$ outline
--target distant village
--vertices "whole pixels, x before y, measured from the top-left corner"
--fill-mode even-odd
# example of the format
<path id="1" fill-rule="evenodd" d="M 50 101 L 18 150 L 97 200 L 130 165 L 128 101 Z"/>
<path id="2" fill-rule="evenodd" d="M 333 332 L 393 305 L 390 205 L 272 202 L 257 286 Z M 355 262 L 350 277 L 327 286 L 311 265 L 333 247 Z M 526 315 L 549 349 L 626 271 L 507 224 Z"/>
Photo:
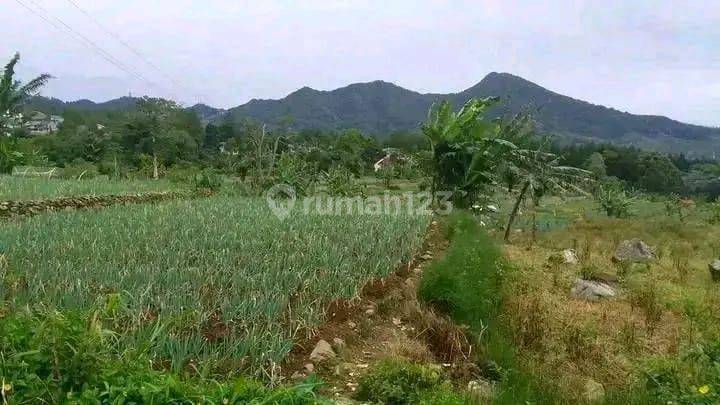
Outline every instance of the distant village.
<path id="1" fill-rule="evenodd" d="M 31 135 L 42 135 L 51 134 L 57 132 L 60 126 L 63 122 L 64 118 L 58 115 L 52 115 L 36 111 L 29 114 L 26 121 L 22 125 L 22 127 L 28 130 Z"/>

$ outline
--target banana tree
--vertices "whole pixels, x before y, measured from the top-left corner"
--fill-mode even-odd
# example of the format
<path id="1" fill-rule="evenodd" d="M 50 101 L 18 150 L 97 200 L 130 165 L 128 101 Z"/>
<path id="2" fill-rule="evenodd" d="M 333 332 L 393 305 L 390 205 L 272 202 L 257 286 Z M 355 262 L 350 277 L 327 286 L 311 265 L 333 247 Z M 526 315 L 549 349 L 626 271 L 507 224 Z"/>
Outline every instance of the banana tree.
<path id="1" fill-rule="evenodd" d="M 0 116 L 8 117 L 18 113 L 21 106 L 33 96 L 37 95 L 40 90 L 52 77 L 50 74 L 43 74 L 35 78 L 24 84 L 20 81 L 15 79 L 15 67 L 21 58 L 17 52 L 10 61 L 5 66 L 0 82 Z M 0 130 L 4 129 L 6 122 L 0 118 Z"/>
<path id="2" fill-rule="evenodd" d="M 432 159 L 432 167 L 431 192 L 434 199 L 439 190 L 453 192 L 453 203 L 460 206 L 468 206 L 478 197 L 484 186 L 492 183 L 494 176 L 494 168 L 510 150 L 515 149 L 515 145 L 499 137 L 500 133 L 498 123 L 482 118 L 487 109 L 498 102 L 498 98 L 487 98 L 480 100 L 470 99 L 458 112 L 454 112 L 450 103 L 446 101 L 430 107 L 427 120 L 422 126 L 422 131 L 430 143 Z"/>

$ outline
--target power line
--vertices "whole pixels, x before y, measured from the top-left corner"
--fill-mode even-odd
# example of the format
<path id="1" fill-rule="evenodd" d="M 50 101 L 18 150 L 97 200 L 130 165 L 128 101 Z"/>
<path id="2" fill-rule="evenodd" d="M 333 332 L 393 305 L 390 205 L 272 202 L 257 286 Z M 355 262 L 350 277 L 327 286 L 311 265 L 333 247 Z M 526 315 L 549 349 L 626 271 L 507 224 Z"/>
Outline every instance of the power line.
<path id="1" fill-rule="evenodd" d="M 103 25 L 100 21 L 79 5 L 73 0 L 65 0 L 82 13 L 104 32 L 108 35 L 112 37 L 145 63 L 169 79 L 174 85 L 183 89 L 191 93 L 194 91 L 185 86 L 170 75 L 165 72 L 150 60 L 147 57 L 125 41 L 118 35 Z"/>
<path id="2" fill-rule="evenodd" d="M 63 31 L 71 37 L 80 42 L 111 64 L 141 81 L 145 82 L 151 86 L 157 88 L 161 89 L 163 88 L 122 62 L 88 38 L 74 29 L 58 17 L 54 16 L 43 7 L 32 0 L 27 0 L 34 5 L 37 9 L 32 8 L 32 7 L 20 0 L 14 0 L 20 5 L 46 22 L 50 24 L 60 31 Z M 49 15 L 62 25 L 60 26 L 46 15 Z"/>

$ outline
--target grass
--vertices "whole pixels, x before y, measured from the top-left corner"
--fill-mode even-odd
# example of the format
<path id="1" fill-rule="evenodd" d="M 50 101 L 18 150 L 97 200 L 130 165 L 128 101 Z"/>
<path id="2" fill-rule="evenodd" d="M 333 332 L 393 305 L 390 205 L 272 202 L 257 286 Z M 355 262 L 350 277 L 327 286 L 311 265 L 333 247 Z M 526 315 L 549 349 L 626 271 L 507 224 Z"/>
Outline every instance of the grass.
<path id="1" fill-rule="evenodd" d="M 275 368 L 292 346 L 292 339 L 323 321 L 325 304 L 334 299 L 353 297 L 368 279 L 388 274 L 399 263 L 409 258 L 421 242 L 428 222 L 428 217 L 401 215 L 297 215 L 282 221 L 273 216 L 263 199 L 214 197 L 196 201 L 175 201 L 155 206 L 117 206 L 94 212 L 73 212 L 39 216 L 1 225 L 4 252 L 9 262 L 4 277 L 3 299 L 9 312 L 20 308 L 87 311 L 99 308 L 111 312 L 119 346 L 136 347 L 147 344 L 155 362 L 179 372 L 192 367 L 202 374 L 213 372 L 264 372 L 272 379 Z"/>
<path id="2" fill-rule="evenodd" d="M 180 184 L 165 180 L 112 180 L 97 178 L 82 180 L 72 180 L 16 177 L 12 176 L 0 176 L 0 201 L 11 200 L 28 200 L 91 195 L 128 194 L 180 190 L 182 186 Z"/>
<path id="3" fill-rule="evenodd" d="M 528 232 L 514 234 L 512 244 L 506 248 L 507 256 L 519 270 L 506 277 L 506 298 L 501 317 L 511 329 L 512 343 L 517 348 L 518 360 L 534 373 L 544 375 L 548 387 L 553 386 L 568 401 L 583 401 L 582 387 L 588 379 L 602 383 L 607 391 L 607 403 L 716 403 L 720 364 L 712 349 L 720 339 L 720 291 L 710 279 L 707 264 L 719 256 L 720 228 L 709 223 L 710 213 L 701 205 L 691 211 L 682 223 L 677 216 L 667 216 L 662 199 L 651 201 L 640 199 L 634 208 L 637 215 L 626 219 L 614 219 L 599 215 L 586 215 L 594 205 L 592 201 L 557 202 L 555 214 L 568 225 L 539 233 L 535 243 Z M 616 300 L 591 303 L 573 300 L 568 296 L 573 279 L 581 276 L 591 268 L 592 274 L 618 275 L 620 295 Z M 659 259 L 649 265 L 620 265 L 612 262 L 613 251 L 621 240 L 639 238 L 655 248 Z M 575 265 L 555 264 L 547 258 L 567 248 L 576 248 L 581 262 Z M 706 394 L 698 390 L 706 385 L 709 390 Z"/>
<path id="4" fill-rule="evenodd" d="M 501 388 L 492 402 L 500 404 L 535 403 L 553 403 L 555 399 L 551 386 L 546 389 L 543 381 L 519 365 L 516 344 L 512 339 L 511 331 L 507 329 L 503 311 L 506 299 L 507 280 L 514 271 L 506 262 L 497 242 L 484 231 L 473 216 L 464 212 L 457 212 L 445 220 L 445 232 L 451 243 L 442 259 L 434 263 L 424 273 L 419 293 L 419 297 L 439 310 L 449 315 L 453 320 L 466 326 L 477 348 L 475 356 L 486 378 L 498 380 Z"/>
<path id="5" fill-rule="evenodd" d="M 89 314 L 73 311 L 62 314 L 52 311 L 33 313 L 22 312 L 9 315 L 0 321 L 0 345 L 2 352 L 0 359 L 0 403 L 57 403 L 78 404 L 157 403 L 217 404 L 221 403 L 274 404 L 325 404 L 312 391 L 320 384 L 311 378 L 294 386 L 270 389 L 257 382 L 244 378 L 222 381 L 199 377 L 183 378 L 176 374 L 155 370 L 151 366 L 151 360 L 141 348 L 132 348 L 120 351 L 113 344 L 112 332 L 104 328 L 103 313 Z"/>
<path id="6" fill-rule="evenodd" d="M 455 392 L 450 381 L 444 379 L 440 372 L 427 366 L 396 360 L 386 360 L 377 364 L 361 379 L 356 397 L 364 402 L 393 405 L 416 404 L 427 404 L 461 405 L 468 403 L 469 399 Z"/>

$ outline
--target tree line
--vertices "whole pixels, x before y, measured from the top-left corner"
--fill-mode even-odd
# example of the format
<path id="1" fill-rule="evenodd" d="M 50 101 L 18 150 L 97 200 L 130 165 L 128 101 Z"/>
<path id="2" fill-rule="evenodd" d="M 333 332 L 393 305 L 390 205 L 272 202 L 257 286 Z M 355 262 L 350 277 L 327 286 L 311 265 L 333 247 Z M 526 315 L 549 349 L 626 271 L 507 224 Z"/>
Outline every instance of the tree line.
<path id="1" fill-rule="evenodd" d="M 333 131 L 293 130 L 291 116 L 272 129 L 248 120 L 203 124 L 195 112 L 169 100 L 145 97 L 129 110 L 98 112 L 67 110 L 62 113 L 64 120 L 57 133 L 33 136 L 20 124 L 29 111 L 23 104 L 52 77 L 44 75 L 23 84 L 13 78 L 19 58 L 17 54 L 5 68 L 0 84 L 0 171 L 9 172 L 15 166 L 57 166 L 65 168 L 67 173 L 82 173 L 115 177 L 158 177 L 178 172 L 207 169 L 250 180 L 260 186 L 278 176 L 292 177 L 287 173 L 295 170 L 304 175 L 333 172 L 356 177 L 374 173 L 373 164 L 389 153 L 403 156 L 391 170 L 384 170 L 380 175 L 389 178 L 428 178 L 427 188 L 438 188 L 439 182 L 470 199 L 480 194 L 480 184 L 503 184 L 510 190 L 527 186 L 531 193 L 540 186 L 538 179 L 530 174 L 532 164 L 544 159 L 543 166 L 585 168 L 597 182 L 615 181 L 625 187 L 655 193 L 702 194 L 714 198 L 720 195 L 720 163 L 710 160 L 691 160 L 682 155 L 669 155 L 611 144 L 588 144 L 566 145 L 538 132 L 533 125 L 532 116 L 525 114 L 498 120 L 483 119 L 482 114 L 487 108 L 498 103 L 498 99 L 472 100 L 457 112 L 447 102 L 434 107 L 420 130 L 397 132 L 381 136 L 371 136 L 354 129 Z M 515 153 L 516 161 L 500 158 Z M 522 157 L 520 150 L 535 155 Z"/>

